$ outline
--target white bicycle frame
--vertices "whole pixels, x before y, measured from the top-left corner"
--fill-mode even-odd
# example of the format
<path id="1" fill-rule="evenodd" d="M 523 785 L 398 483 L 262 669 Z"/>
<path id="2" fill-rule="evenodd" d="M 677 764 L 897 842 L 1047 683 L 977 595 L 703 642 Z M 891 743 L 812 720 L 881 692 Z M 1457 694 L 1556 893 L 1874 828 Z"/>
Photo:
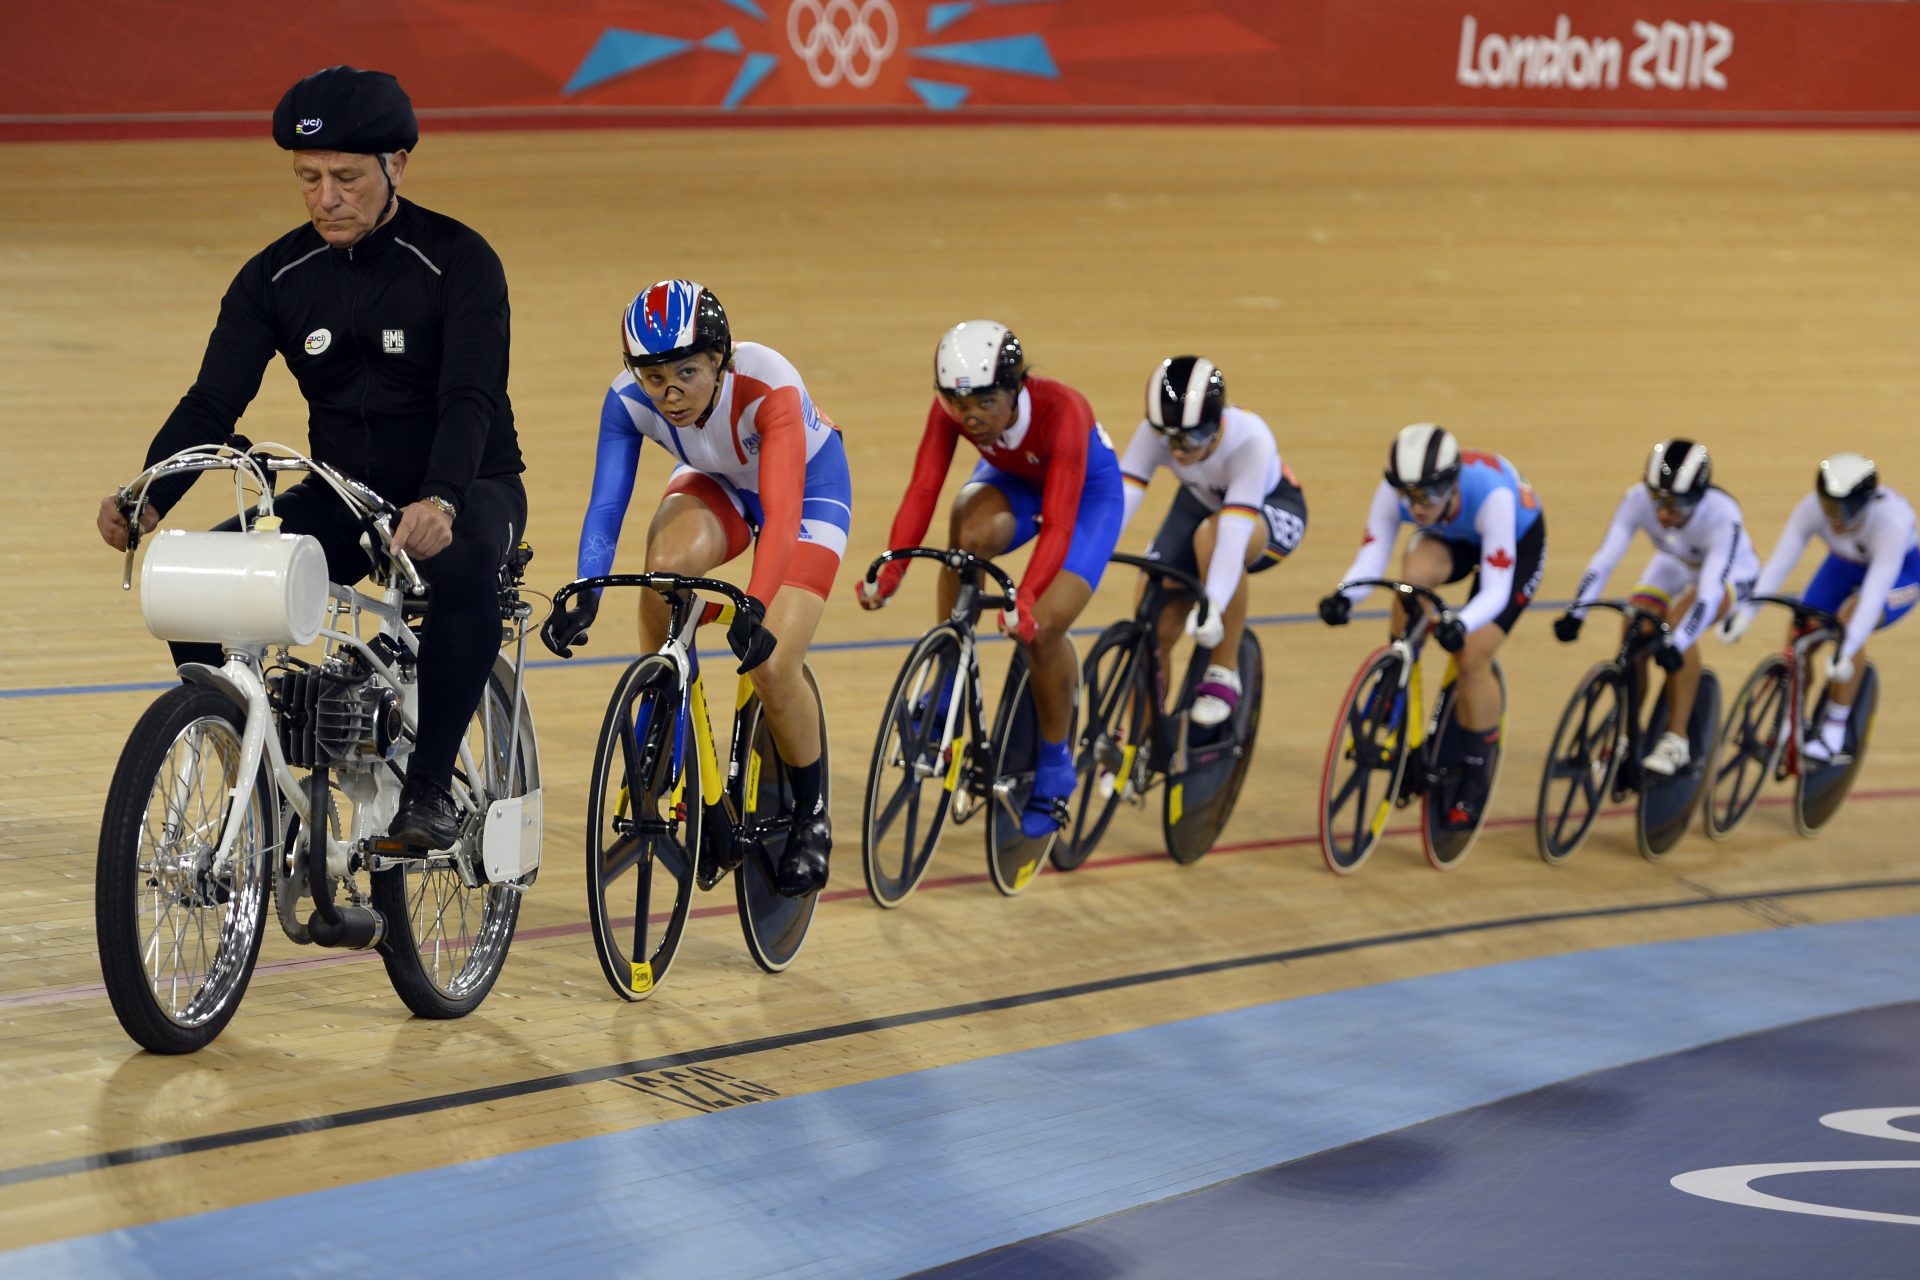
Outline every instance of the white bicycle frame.
<path id="1" fill-rule="evenodd" d="M 388 636 L 417 662 L 419 642 L 402 615 L 407 588 L 425 589 L 407 554 L 392 548 L 389 522 L 367 499 L 371 491 L 287 446 L 270 443 L 245 451 L 224 445 L 195 447 L 156 463 L 121 492 L 144 506 L 147 489 L 160 476 L 222 469 L 233 470 L 241 526 L 274 528 L 273 495 L 259 459 L 263 450 L 278 449 L 286 456 L 267 459 L 264 471 L 303 470 L 328 484 L 357 513 L 372 518 L 393 571 L 383 574 L 379 595 L 330 582 L 326 619 L 317 636 L 330 648 L 350 648 L 390 688 L 401 695 L 400 712 L 407 733 L 418 733 L 418 681 L 408 680 L 378 655 L 361 633 L 363 616 L 377 622 L 374 634 Z M 266 689 L 265 662 L 268 646 L 226 646 L 223 666 L 187 662 L 178 669 L 184 680 L 220 690 L 246 713 L 239 761 L 213 866 L 215 876 L 229 876 L 248 809 L 248 795 L 264 759 L 280 801 L 300 817 L 303 831 L 325 833 L 329 877 L 346 878 L 356 849 L 367 849 L 376 834 L 385 832 L 398 806 L 400 779 L 383 761 L 340 770 L 337 783 L 353 804 L 352 828 L 345 838 L 335 836 L 325 816 L 312 814 L 306 786 L 287 763 Z M 488 812 L 482 851 L 472 854 L 515 874 L 500 879 L 514 889 L 525 889 L 519 878 L 538 867 L 541 801 L 538 786 L 521 796 L 494 802 Z M 455 800 L 471 811 L 481 797 L 463 780 L 482 777 L 465 736 L 458 746 L 459 767 L 452 782 Z M 512 777 L 519 762 L 523 662 L 516 662 L 506 776 Z M 251 477 L 262 492 L 250 521 L 243 483 Z M 129 545 L 123 589 L 130 589 L 134 547 Z M 474 867 L 460 867 L 471 888 L 482 882 Z M 382 870 L 386 860 L 368 858 L 370 869 Z M 483 695 L 481 711 L 491 718 L 493 708 Z M 489 741 L 500 727 L 487 723 Z"/>

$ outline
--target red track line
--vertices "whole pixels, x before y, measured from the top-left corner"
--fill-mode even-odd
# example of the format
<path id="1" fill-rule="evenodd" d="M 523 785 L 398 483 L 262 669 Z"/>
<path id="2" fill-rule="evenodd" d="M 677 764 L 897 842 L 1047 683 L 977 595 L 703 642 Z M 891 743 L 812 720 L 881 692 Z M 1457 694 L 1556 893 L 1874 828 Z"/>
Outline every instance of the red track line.
<path id="1" fill-rule="evenodd" d="M 104 985 L 89 984 L 0 995 L 0 1009 L 12 1009 L 105 996 Z M 255 973 L 284 973 L 373 960 L 377 953 L 370 951 L 329 952 L 259 965 Z M 1209 852 L 1208 857 L 1318 844 L 1318 834 L 1216 845 Z M 1163 860 L 1166 852 L 1157 849 L 1102 858 L 1098 863 L 1089 862 L 1074 874 Z M 588 921 L 516 930 L 515 939 L 537 940 L 586 934 L 591 927 Z M 990 877 L 985 872 L 924 880 L 915 891 L 920 893 L 986 883 Z M 1920 786 L 1854 792 L 1847 803 L 1920 798 Z M 689 918 L 736 917 L 737 909 L 731 904 L 690 909 Z M 1534 825 L 1535 817 L 1490 818 L 1482 828 L 1505 828 Z M 822 901 L 835 902 L 867 898 L 865 889 L 847 889 L 821 894 Z M 1776 807 L 1792 803 L 1789 795 L 1761 797 L 1759 805 Z M 1384 835 L 1410 836 L 1419 834 L 1416 825 L 1391 828 Z M 1602 810 L 1602 817 L 1625 817 L 1634 811 L 1628 806 Z M 615 923 L 630 926 L 631 917 Z"/>

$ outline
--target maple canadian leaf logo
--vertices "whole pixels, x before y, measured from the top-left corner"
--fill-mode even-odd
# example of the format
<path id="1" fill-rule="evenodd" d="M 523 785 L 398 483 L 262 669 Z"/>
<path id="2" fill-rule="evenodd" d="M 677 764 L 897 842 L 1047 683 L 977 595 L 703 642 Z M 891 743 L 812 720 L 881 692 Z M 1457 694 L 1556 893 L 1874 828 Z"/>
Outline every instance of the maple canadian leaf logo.
<path id="1" fill-rule="evenodd" d="M 1374 542 L 1375 538 L 1370 529 L 1364 533 L 1361 545 L 1365 546 Z"/>
<path id="2" fill-rule="evenodd" d="M 1513 558 L 1505 548 L 1497 550 L 1487 558 L 1487 563 L 1492 567 L 1499 569 L 1511 568 L 1514 563 Z"/>

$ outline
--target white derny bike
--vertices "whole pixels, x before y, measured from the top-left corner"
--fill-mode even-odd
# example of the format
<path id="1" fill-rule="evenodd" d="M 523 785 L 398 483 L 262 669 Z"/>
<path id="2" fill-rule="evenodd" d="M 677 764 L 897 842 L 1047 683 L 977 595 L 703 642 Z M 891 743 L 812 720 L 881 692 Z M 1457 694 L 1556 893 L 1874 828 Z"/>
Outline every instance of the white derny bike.
<path id="1" fill-rule="evenodd" d="M 238 441 L 186 450 L 156 464 L 118 492 L 130 536 L 123 587 L 130 588 L 146 490 L 159 477 L 211 470 L 233 471 L 242 532 L 167 531 L 152 535 L 141 575 L 142 610 L 149 629 L 163 640 L 220 643 L 223 665 L 182 664 L 182 684 L 161 695 L 137 723 L 121 755 L 105 803 L 96 874 L 96 932 L 106 987 L 121 1025 L 140 1046 L 157 1053 L 189 1053 L 210 1043 L 232 1018 L 252 975 L 271 903 L 282 930 L 298 944 L 379 949 L 394 988 L 409 1009 L 423 1018 L 459 1018 L 480 1005 L 505 963 L 524 891 L 538 875 L 541 821 L 539 759 L 521 678 L 529 607 L 518 594 L 530 548 L 521 542 L 501 568 L 498 587 L 503 648 L 460 748 L 450 789 L 464 817 L 453 848 L 424 855 L 387 840 L 419 714 L 417 626 L 432 606 L 409 558 L 390 544 L 396 509 L 367 487 L 284 445 L 249 446 Z M 360 518 L 374 592 L 329 583 L 324 553 L 314 537 L 281 533 L 273 509 L 275 478 L 284 471 L 306 471 L 308 488 L 328 487 Z M 309 661 L 291 651 L 319 640 L 324 647 Z"/>

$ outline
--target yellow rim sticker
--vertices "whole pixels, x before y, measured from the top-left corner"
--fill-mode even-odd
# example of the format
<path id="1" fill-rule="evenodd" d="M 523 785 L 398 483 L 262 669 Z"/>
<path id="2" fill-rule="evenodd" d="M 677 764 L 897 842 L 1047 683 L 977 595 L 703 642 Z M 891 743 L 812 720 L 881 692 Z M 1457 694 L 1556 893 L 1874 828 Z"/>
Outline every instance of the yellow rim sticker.
<path id="1" fill-rule="evenodd" d="M 950 793 L 955 790 L 965 753 L 965 747 L 966 743 L 964 737 L 959 737 L 954 740 L 952 747 L 952 757 L 945 784 L 945 790 Z"/>
<path id="2" fill-rule="evenodd" d="M 1123 748 L 1123 758 L 1121 768 L 1121 784 L 1118 794 L 1122 797 L 1126 797 L 1132 777 L 1133 766 L 1138 749 L 1137 745 L 1129 744 Z"/>
<path id="3" fill-rule="evenodd" d="M 632 963 L 631 988 L 635 993 L 643 994 L 651 991 L 654 984 L 650 963 L 646 962 Z"/>
<path id="4" fill-rule="evenodd" d="M 1024 865 L 1017 872 L 1013 883 L 1016 890 L 1024 889 L 1037 873 L 1039 868 L 1039 859 Z"/>
<path id="5" fill-rule="evenodd" d="M 1169 814 L 1170 822 L 1176 825 L 1180 822 L 1183 812 L 1183 784 L 1174 784 L 1169 791 Z"/>

